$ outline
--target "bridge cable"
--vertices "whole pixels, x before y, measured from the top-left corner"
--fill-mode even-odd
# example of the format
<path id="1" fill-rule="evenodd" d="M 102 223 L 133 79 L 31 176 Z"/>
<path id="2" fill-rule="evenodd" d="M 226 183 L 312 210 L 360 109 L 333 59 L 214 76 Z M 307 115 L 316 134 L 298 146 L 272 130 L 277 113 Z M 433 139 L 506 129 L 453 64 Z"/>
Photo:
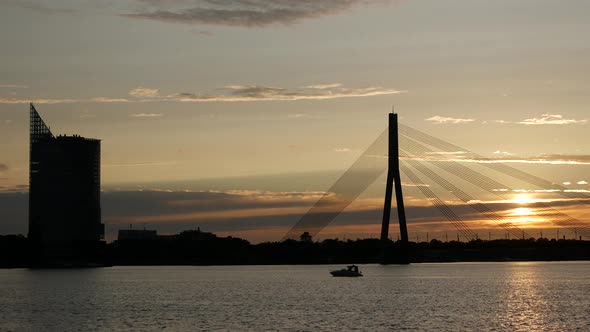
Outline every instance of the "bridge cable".
<path id="1" fill-rule="evenodd" d="M 425 184 L 407 165 L 403 160 L 400 164 L 400 170 L 410 179 L 429 201 L 432 204 L 438 209 L 441 214 L 447 218 L 468 241 L 473 240 L 477 238 L 477 234 L 471 230 L 469 226 L 458 216 L 429 188 Z"/>
<path id="2" fill-rule="evenodd" d="M 511 230 L 514 225 L 512 223 L 503 221 L 505 218 L 499 215 L 486 205 L 478 201 L 442 177 L 419 161 L 410 159 L 407 162 L 420 172 L 448 191 L 475 210 L 479 212 L 487 218 L 496 223 L 505 230 Z M 409 155 L 411 159 L 413 156 Z"/>
<path id="3" fill-rule="evenodd" d="M 386 170 L 387 166 L 386 159 L 388 129 L 385 129 L 378 137 L 353 164 L 348 170 L 344 172 L 334 184 L 287 233 L 283 239 L 290 238 L 297 238 L 302 232 L 308 231 L 313 237 L 328 225 Z M 449 161 L 428 161 L 464 179 L 470 179 L 469 181 L 477 186 L 498 196 L 504 197 L 498 194 L 497 190 L 506 187 L 472 170 L 468 175 L 460 174 L 468 168 L 457 163 L 453 165 L 443 165 Z M 449 148 L 468 153 L 472 152 L 399 123 L 400 133 L 411 137 L 417 140 L 442 150 Z M 579 228 L 586 225 L 579 221 L 546 205 L 541 203 L 541 205 L 553 211 L 562 220 L 554 223 L 583 233 L 584 237 L 590 237 L 586 230 Z M 511 170 L 511 174 L 503 173 L 508 175 L 515 174 L 526 182 L 524 178 L 536 183 L 528 182 L 535 185 L 542 184 L 546 186 L 551 183 L 535 176 L 502 164 L 495 164 L 483 163 L 493 169 Z M 478 158 L 484 158 L 476 154 L 471 153 Z M 563 189 L 567 188 L 551 184 L 554 186 Z M 502 165 L 492 167 L 488 165 Z M 428 153 L 421 149 L 423 154 Z"/>
<path id="4" fill-rule="evenodd" d="M 581 198 L 579 197 L 590 198 L 590 196 L 584 193 L 568 191 L 568 188 L 551 182 L 531 174 L 505 164 L 497 162 L 494 159 L 485 157 L 476 153 L 443 140 L 405 125 L 399 124 L 399 131 L 407 136 L 442 150 L 448 151 L 463 152 L 465 156 L 472 158 L 475 162 L 483 166 L 533 185 L 546 190 L 556 190 L 559 195 L 570 198 Z M 590 204 L 590 201 L 580 201 L 585 204 Z"/>
<path id="5" fill-rule="evenodd" d="M 493 191 L 494 188 L 504 188 L 504 186 L 494 180 L 490 179 L 483 175 L 478 173 L 467 167 L 451 160 L 442 161 L 434 160 L 425 160 L 455 175 L 460 178 L 465 180 L 483 189 L 496 195 L 499 193 Z M 402 145 L 405 150 L 406 146 L 418 151 L 423 155 L 430 153 L 433 151 L 417 143 L 402 135 L 400 135 L 400 145 Z M 525 236 L 528 238 L 529 236 L 526 232 L 518 227 L 509 223 L 502 225 L 504 229 L 516 237 Z"/>
<path id="6" fill-rule="evenodd" d="M 424 159 L 427 161 L 491 193 L 504 199 L 509 199 L 512 197 L 507 197 L 507 193 L 502 191 L 497 191 L 500 189 L 514 190 L 466 167 L 447 157 L 446 161 L 436 160 L 432 160 Z M 549 219 L 554 223 L 559 226 L 568 228 L 576 233 L 588 238 L 590 238 L 590 229 L 588 229 L 586 224 L 542 202 L 536 202 L 536 204 L 552 212 L 552 215 L 557 219 Z M 412 147 L 420 152 L 422 156 L 434 153 L 432 150 L 410 139 L 404 135 L 400 135 L 400 144 Z"/>
<path id="7" fill-rule="evenodd" d="M 291 239 L 297 239 L 303 232 L 307 232 L 314 237 L 327 226 L 381 175 L 386 171 L 387 167 L 387 155 L 386 157 L 387 145 L 388 129 L 385 129 L 377 138 L 361 155 L 337 180 L 296 224 L 286 233 L 282 240 Z"/>

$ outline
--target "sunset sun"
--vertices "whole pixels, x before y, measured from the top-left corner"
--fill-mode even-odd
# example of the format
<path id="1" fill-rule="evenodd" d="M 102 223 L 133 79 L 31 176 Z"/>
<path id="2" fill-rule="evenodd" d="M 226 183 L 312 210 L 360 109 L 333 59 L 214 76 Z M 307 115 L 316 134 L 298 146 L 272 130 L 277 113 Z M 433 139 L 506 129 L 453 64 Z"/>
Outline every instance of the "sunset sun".
<path id="1" fill-rule="evenodd" d="M 526 206 L 526 205 L 534 202 L 535 201 L 531 194 L 523 193 L 519 193 L 513 197 L 513 199 L 509 201 L 519 206 L 509 211 L 511 216 L 515 217 L 515 221 L 522 222 L 527 222 L 531 220 L 528 217 L 535 215 L 534 209 Z"/>
<path id="2" fill-rule="evenodd" d="M 527 204 L 531 203 L 535 201 L 531 194 L 522 193 L 514 196 L 514 197 L 511 201 L 514 203 L 521 205 Z"/>

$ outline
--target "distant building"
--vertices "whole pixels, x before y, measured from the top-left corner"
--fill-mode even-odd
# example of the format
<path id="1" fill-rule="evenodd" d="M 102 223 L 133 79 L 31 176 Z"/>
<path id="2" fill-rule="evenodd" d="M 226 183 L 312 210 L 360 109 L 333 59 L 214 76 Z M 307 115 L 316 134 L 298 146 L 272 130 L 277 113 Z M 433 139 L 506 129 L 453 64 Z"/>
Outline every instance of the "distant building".
<path id="1" fill-rule="evenodd" d="M 118 233 L 118 241 L 133 240 L 153 240 L 158 238 L 157 231 L 155 230 L 139 230 L 128 229 L 124 230 L 119 230 Z"/>
<path id="2" fill-rule="evenodd" d="M 56 262 L 89 258 L 96 255 L 97 248 L 103 245 L 104 226 L 101 222 L 100 189 L 100 140 L 84 138 L 80 136 L 54 136 L 47 125 L 43 121 L 32 103 L 30 109 L 30 165 L 29 184 L 30 188 L 29 203 L 29 238 L 39 259 L 45 262 Z"/>
<path id="3" fill-rule="evenodd" d="M 200 228 L 196 229 L 198 230 L 187 230 L 183 231 L 177 235 L 175 236 L 179 239 L 195 241 L 212 240 L 217 239 L 217 236 L 215 234 L 208 232 L 204 232 L 200 230 Z"/>
<path id="4" fill-rule="evenodd" d="M 178 234 L 158 235 L 156 230 L 152 230 L 140 229 L 142 230 L 133 229 L 132 229 L 131 225 L 129 229 L 119 229 L 117 241 L 138 240 L 162 240 L 166 241 L 175 240 L 195 241 L 214 240 L 218 237 L 213 233 L 201 231 L 199 227 L 197 230 L 185 230 Z"/>

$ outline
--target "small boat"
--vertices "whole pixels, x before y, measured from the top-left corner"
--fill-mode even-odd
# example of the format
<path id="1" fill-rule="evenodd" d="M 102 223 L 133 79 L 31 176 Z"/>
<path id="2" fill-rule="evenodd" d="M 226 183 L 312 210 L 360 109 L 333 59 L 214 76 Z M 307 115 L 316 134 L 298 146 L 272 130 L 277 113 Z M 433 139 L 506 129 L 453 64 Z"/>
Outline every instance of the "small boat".
<path id="1" fill-rule="evenodd" d="M 358 266 L 354 265 L 350 265 L 345 269 L 336 270 L 329 272 L 335 277 L 359 277 L 363 276 L 361 272 L 359 271 Z"/>

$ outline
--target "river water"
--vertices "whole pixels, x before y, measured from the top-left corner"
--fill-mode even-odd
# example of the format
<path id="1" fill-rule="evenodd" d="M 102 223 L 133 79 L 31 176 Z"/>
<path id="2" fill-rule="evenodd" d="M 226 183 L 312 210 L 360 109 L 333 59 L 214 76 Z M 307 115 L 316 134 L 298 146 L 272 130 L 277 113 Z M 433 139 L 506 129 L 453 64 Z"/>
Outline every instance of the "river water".
<path id="1" fill-rule="evenodd" d="M 590 331 L 590 262 L 526 263 L 500 263 L 414 264 L 407 266 L 359 266 L 365 275 L 361 278 L 333 278 L 327 272 L 341 266 L 259 266 L 197 267 L 123 267 L 71 270 L 0 270 L 0 331 L 33 331 L 200 330 L 260 331 L 265 330 L 313 331 L 326 330 L 362 330 L 489 331 Z"/>

